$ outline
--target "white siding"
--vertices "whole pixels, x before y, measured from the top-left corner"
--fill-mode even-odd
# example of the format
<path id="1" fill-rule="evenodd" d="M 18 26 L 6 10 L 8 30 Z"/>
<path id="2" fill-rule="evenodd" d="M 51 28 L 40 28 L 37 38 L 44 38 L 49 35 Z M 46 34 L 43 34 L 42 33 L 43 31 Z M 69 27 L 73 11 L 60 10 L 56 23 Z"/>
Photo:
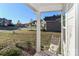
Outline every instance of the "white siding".
<path id="1" fill-rule="evenodd" d="M 75 33 L 76 31 L 76 38 L 74 39 L 76 39 L 75 43 L 76 41 L 75 46 L 75 50 L 76 54 L 74 55 L 79 56 L 79 4 L 77 2 L 75 9 L 76 7 L 76 25 L 75 29 L 76 27 Z"/>
<path id="2" fill-rule="evenodd" d="M 66 19 L 66 42 L 64 46 L 65 55 L 69 55 L 67 56 L 71 55 L 69 56 L 74 55 L 75 55 L 75 5 L 71 6 L 67 5 L 66 10 L 67 8 L 66 14 L 65 12 L 66 17 L 65 21 Z"/>

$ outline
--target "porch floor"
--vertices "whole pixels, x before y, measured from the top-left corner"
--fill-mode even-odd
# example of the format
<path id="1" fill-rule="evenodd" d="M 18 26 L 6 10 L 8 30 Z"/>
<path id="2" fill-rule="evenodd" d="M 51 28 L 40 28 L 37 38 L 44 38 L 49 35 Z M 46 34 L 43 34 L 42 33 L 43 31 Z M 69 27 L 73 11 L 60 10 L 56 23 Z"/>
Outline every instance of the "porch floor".
<path id="1" fill-rule="evenodd" d="M 56 55 L 55 54 L 48 51 L 40 51 L 42 52 L 38 52 L 33 56 L 58 56 Z"/>

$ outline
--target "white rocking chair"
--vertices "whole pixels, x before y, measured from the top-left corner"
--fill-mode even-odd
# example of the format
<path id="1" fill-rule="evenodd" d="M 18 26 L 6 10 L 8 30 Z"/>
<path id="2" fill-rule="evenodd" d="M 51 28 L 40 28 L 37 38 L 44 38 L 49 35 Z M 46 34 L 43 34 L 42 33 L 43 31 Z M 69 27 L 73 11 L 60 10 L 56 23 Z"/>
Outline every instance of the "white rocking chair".
<path id="1" fill-rule="evenodd" d="M 60 37 L 57 37 L 53 35 L 52 36 L 50 44 L 50 49 L 49 47 L 48 51 L 42 51 L 38 53 L 35 54 L 35 56 L 57 56 L 58 54 L 60 43 Z"/>

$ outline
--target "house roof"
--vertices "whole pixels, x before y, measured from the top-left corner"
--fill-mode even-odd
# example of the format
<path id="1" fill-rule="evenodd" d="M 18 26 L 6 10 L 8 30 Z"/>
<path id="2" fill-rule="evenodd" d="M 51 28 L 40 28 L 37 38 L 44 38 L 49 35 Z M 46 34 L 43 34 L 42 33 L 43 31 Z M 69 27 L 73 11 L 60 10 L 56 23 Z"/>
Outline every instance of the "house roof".
<path id="1" fill-rule="evenodd" d="M 57 15 L 55 16 L 54 14 L 53 16 L 45 17 L 44 20 L 47 21 L 57 21 L 55 20 L 61 18 L 61 15 Z"/>

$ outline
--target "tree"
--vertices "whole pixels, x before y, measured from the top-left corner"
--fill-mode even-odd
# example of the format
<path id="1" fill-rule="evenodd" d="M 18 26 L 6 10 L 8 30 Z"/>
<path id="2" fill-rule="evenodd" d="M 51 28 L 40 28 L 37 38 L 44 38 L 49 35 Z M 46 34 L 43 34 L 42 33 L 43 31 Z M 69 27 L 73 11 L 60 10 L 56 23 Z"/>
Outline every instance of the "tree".
<path id="1" fill-rule="evenodd" d="M 20 20 L 17 21 L 17 26 L 20 26 L 21 24 Z"/>
<path id="2" fill-rule="evenodd" d="M 32 29 L 32 24 L 33 20 L 31 19 L 29 24 L 30 26 L 31 31 Z"/>

